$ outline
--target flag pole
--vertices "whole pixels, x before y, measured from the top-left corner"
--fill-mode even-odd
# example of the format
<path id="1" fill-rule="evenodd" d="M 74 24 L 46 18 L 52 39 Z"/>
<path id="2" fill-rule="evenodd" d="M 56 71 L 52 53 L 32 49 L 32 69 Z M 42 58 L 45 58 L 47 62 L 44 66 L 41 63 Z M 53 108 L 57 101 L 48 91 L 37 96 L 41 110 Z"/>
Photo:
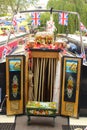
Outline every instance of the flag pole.
<path id="1" fill-rule="evenodd" d="M 80 38 L 81 49 L 81 53 L 84 52 L 84 44 L 82 42 L 82 32 L 80 28 L 80 23 L 81 23 L 80 21 L 80 17 L 78 13 L 77 14 L 79 25 Z"/>
<path id="2" fill-rule="evenodd" d="M 80 22 L 81 24 L 80 19 L 80 15 L 77 13 L 79 23 L 79 27 L 80 37 L 81 51 L 81 56 L 83 59 L 83 64 L 87 66 L 86 56 L 85 52 L 85 48 L 82 40 L 82 32 L 80 28 Z"/>
<path id="3" fill-rule="evenodd" d="M 9 41 L 10 40 L 11 32 L 11 27 L 8 35 L 8 37 L 6 43 L 7 46 Z M 11 22 L 16 14 L 16 11 L 15 11 L 12 17 L 12 19 Z"/>

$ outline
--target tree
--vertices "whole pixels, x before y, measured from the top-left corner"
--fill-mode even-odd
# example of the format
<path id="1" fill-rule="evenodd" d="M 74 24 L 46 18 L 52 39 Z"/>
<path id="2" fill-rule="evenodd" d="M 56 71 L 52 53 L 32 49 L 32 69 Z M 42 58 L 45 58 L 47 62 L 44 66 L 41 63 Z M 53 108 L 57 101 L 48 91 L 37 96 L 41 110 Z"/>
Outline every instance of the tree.
<path id="1" fill-rule="evenodd" d="M 69 11 L 78 12 L 80 15 L 81 20 L 86 27 L 87 25 L 87 3 L 86 5 L 85 0 L 49 0 L 47 6 L 47 8 L 51 8 L 52 7 L 57 10 Z M 68 28 L 70 32 L 69 33 L 75 32 L 76 29 L 78 29 L 78 21 L 77 16 L 69 15 L 69 23 Z M 53 15 L 55 16 L 53 17 L 56 17 L 55 22 L 57 29 L 58 27 L 59 32 L 63 31 L 61 30 L 66 31 L 66 27 L 58 25 L 58 16 Z"/>
<path id="2" fill-rule="evenodd" d="M 14 11 L 18 11 L 16 12 L 27 9 L 31 3 L 31 5 L 33 5 L 39 0 L 0 0 L 0 9 L 1 15 L 5 15 L 8 13 L 6 12 L 14 13 Z"/>

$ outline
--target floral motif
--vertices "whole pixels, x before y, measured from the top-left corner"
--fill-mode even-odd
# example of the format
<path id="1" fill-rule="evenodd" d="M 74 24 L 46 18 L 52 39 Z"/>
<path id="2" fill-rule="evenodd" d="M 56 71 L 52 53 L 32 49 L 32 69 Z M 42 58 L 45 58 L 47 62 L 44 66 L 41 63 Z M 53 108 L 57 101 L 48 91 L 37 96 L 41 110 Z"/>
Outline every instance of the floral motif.
<path id="1" fill-rule="evenodd" d="M 46 115 L 44 116 L 49 115 L 54 115 L 56 111 L 56 102 L 43 102 L 33 101 L 29 101 L 27 105 L 26 106 L 28 114 L 33 115 Z"/>
<path id="2" fill-rule="evenodd" d="M 73 93 L 73 85 L 74 87 L 73 81 L 73 77 L 70 75 L 68 79 L 67 88 L 66 92 L 67 90 L 67 94 L 68 98 L 71 98 Z"/>
<path id="3" fill-rule="evenodd" d="M 14 98 L 16 98 L 18 93 L 18 79 L 16 75 L 13 76 L 12 89 L 12 94 Z"/>

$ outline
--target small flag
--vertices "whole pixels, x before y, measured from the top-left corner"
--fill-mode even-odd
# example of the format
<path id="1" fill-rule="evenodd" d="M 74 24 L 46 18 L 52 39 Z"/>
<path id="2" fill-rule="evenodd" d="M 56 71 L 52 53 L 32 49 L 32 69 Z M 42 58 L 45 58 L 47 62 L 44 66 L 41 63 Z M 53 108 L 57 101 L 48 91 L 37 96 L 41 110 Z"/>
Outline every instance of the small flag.
<path id="1" fill-rule="evenodd" d="M 17 25 L 17 21 L 15 16 L 12 21 L 13 26 L 16 26 Z"/>
<path id="2" fill-rule="evenodd" d="M 83 62 L 87 61 L 86 60 L 86 55 L 84 50 L 81 54 L 82 59 L 83 57 Z"/>
<path id="3" fill-rule="evenodd" d="M 81 56 L 82 58 L 86 58 L 85 52 L 82 52 Z"/>
<path id="4" fill-rule="evenodd" d="M 82 24 L 84 23 L 80 22 L 80 29 L 81 31 L 85 31 L 86 29 L 86 27 Z"/>
<path id="5" fill-rule="evenodd" d="M 2 57 L 5 58 L 6 56 L 10 51 L 9 47 L 5 46 L 4 47 L 2 54 Z"/>
<path id="6" fill-rule="evenodd" d="M 31 13 L 32 21 L 32 25 L 40 25 L 40 13 L 38 12 L 33 12 Z"/>
<path id="7" fill-rule="evenodd" d="M 59 24 L 67 26 L 68 24 L 68 13 L 63 12 L 59 12 Z"/>

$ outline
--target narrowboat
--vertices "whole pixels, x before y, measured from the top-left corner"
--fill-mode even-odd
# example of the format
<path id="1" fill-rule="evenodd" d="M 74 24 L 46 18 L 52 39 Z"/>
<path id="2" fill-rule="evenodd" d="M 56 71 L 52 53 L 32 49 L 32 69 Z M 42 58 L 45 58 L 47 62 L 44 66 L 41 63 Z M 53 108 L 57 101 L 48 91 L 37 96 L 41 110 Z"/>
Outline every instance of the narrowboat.
<path id="1" fill-rule="evenodd" d="M 66 116 L 75 117 L 79 117 L 79 115 L 86 115 L 87 103 L 85 99 L 87 98 L 87 77 L 86 72 L 87 74 L 86 51 L 86 43 L 87 45 L 86 37 L 87 36 L 83 37 L 81 31 L 78 36 L 69 34 L 68 35 L 64 34 L 58 34 L 55 40 L 54 35 L 54 33 L 46 30 L 44 31 L 35 33 L 35 34 L 28 33 L 16 35 L 16 38 L 12 37 L 11 41 L 9 41 L 9 37 L 6 41 L 1 41 L 1 45 L 0 47 L 2 50 L 0 64 L 0 81 L 1 79 L 0 86 L 0 109 L 1 113 L 5 113 L 7 115 L 13 115 L 24 114 L 27 108 L 27 115 L 30 116 L 37 116 L 42 113 L 45 117 L 48 112 L 49 117 L 51 113 L 49 112 L 49 111 L 54 111 L 53 106 L 51 110 L 49 108 L 47 112 L 46 110 L 46 109 L 42 109 L 43 105 L 41 106 L 40 106 L 42 102 L 45 103 L 49 102 L 53 104 L 56 103 L 56 115 L 62 115 Z M 79 15 L 77 12 L 72 12 L 50 9 L 52 10 L 34 10 L 22 11 L 19 13 L 42 12 L 50 12 L 50 14 L 55 13 L 63 12 L 71 14 L 77 15 L 80 24 L 80 20 Z M 6 43 L 4 47 L 4 42 Z M 30 108 L 32 106 L 35 108 Z M 28 103 L 31 102 L 31 104 Z M 48 103 L 47 106 L 49 106 Z"/>

